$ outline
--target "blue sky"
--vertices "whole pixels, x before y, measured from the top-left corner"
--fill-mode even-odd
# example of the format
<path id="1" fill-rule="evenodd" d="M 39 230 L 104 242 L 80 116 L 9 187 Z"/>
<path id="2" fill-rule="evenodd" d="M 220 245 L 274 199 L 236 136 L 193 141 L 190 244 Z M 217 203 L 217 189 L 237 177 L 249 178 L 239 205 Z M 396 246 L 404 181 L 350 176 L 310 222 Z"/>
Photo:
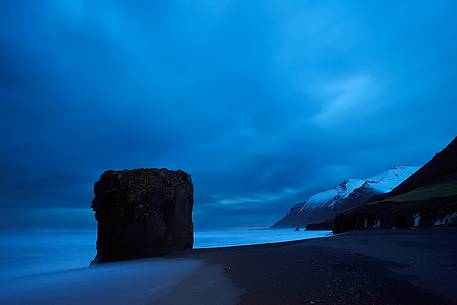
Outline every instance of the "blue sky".
<path id="1" fill-rule="evenodd" d="M 0 2 L 0 127 L 2 131 L 0 149 L 0 207 L 3 211 L 2 227 L 54 225 L 63 226 L 91 226 L 93 221 L 89 210 L 93 183 L 104 170 L 140 167 L 163 167 L 186 170 L 192 174 L 196 190 L 195 219 L 198 228 L 221 226 L 259 226 L 273 223 L 295 202 L 304 200 L 307 194 L 329 187 L 348 177 L 370 177 L 396 164 L 421 165 L 441 149 L 456 135 L 457 93 L 457 26 L 455 1 L 203 1 L 44 1 L 20 1 Z"/>

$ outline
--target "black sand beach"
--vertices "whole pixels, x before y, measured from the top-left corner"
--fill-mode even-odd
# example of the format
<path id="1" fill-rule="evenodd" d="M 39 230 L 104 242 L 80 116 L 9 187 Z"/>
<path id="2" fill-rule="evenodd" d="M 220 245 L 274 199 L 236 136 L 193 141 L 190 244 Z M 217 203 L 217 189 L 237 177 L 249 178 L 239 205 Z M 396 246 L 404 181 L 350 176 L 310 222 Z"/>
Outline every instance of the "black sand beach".
<path id="1" fill-rule="evenodd" d="M 98 265 L 93 268 L 84 268 L 16 278 L 0 285 L 0 305 L 45 305 L 54 304 L 77 305 L 85 304 L 90 305 L 246 305 L 344 304 L 349 305 L 442 305 L 457 304 L 457 228 L 357 231 L 325 238 L 270 244 L 221 248 L 190 250 L 159 258 L 142 259 Z"/>
<path id="2" fill-rule="evenodd" d="M 264 245 L 188 251 L 180 254 L 179 257 L 199 259 L 206 261 L 207 265 L 195 271 L 183 281 L 166 297 L 153 304 L 259 304 L 263 305 L 322 304 L 413 304 L 433 305 L 457 304 L 457 230 L 453 228 L 437 228 L 433 229 L 378 231 L 359 231 L 326 238 Z M 231 285 L 221 279 L 221 274 L 231 281 Z"/>

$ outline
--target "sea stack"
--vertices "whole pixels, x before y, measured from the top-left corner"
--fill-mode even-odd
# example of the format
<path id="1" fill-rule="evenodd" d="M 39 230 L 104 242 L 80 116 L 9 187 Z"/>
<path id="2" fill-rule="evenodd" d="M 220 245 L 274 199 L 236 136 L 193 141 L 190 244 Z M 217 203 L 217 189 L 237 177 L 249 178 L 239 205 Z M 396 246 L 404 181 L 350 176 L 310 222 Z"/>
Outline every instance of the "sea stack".
<path id="1" fill-rule="evenodd" d="M 193 244 L 193 224 L 192 220 L 193 200 L 193 187 L 191 175 L 183 171 L 151 168 L 114 171 L 110 170 L 104 172 L 94 186 L 94 197 L 92 205 L 98 225 L 97 248 L 97 256 L 92 263 L 99 263 L 163 255 L 174 251 L 192 248 Z"/>

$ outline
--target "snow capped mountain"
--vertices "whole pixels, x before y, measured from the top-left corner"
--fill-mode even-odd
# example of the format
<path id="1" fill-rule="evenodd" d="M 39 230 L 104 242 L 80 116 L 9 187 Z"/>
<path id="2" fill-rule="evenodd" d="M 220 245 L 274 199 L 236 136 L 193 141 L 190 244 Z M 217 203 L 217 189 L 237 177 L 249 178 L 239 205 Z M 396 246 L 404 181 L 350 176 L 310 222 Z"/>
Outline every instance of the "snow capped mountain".
<path id="1" fill-rule="evenodd" d="M 418 167 L 408 166 L 397 166 L 390 169 L 365 181 L 366 187 L 369 187 L 376 191 L 380 193 L 386 193 L 391 191 L 397 186 L 418 170 Z"/>
<path id="2" fill-rule="evenodd" d="M 333 206 L 341 199 L 346 198 L 356 189 L 362 186 L 366 181 L 359 179 L 349 179 L 344 181 L 334 188 L 323 192 L 318 193 L 310 197 L 302 206 L 301 210 L 312 208 L 327 206 Z"/>
<path id="3" fill-rule="evenodd" d="M 375 182 L 382 181 L 379 185 L 388 189 L 393 189 L 392 191 L 378 196 L 369 200 L 371 204 L 360 206 L 345 212 L 334 219 L 332 225 L 334 232 L 339 233 L 357 229 L 380 228 L 387 229 L 398 228 L 427 227 L 435 225 L 457 225 L 457 208 L 456 204 L 457 186 L 457 136 L 441 151 L 436 154 L 432 159 L 406 179 L 404 178 L 415 169 L 403 168 L 401 172 L 385 173 L 375 177 Z M 304 217 L 300 216 L 295 218 L 286 217 L 290 220 L 299 220 L 303 222 Z M 402 183 L 397 186 L 398 181 L 404 179 Z"/>
<path id="4" fill-rule="evenodd" d="M 371 178 L 365 179 L 349 179 L 345 180 L 332 189 L 315 194 L 305 201 L 299 211 L 301 212 L 307 209 L 312 208 L 330 207 L 332 208 L 342 200 L 347 198 L 355 192 L 360 192 L 360 188 L 372 190 L 372 192 L 380 194 L 389 192 L 416 171 L 419 167 L 405 166 L 400 166 L 394 167 L 386 171 Z"/>
<path id="5" fill-rule="evenodd" d="M 329 220 L 336 216 L 336 214 L 348 209 L 364 204 L 371 197 L 389 192 L 417 171 L 418 167 L 408 166 L 396 166 L 373 177 L 366 179 L 349 179 L 345 180 L 332 189 L 317 193 L 312 196 L 303 203 L 294 205 L 290 210 L 288 214 L 273 226 L 299 226 L 314 222 L 320 222 Z"/>

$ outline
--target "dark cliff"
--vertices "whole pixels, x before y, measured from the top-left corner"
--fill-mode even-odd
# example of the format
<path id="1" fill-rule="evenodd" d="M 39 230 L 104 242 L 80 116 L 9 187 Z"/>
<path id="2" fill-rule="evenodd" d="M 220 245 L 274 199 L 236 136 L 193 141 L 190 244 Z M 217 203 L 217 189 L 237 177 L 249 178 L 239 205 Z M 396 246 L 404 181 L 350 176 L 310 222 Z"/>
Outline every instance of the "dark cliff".
<path id="1" fill-rule="evenodd" d="M 95 212 L 95 216 L 98 223 L 97 252 L 96 263 L 162 255 L 174 251 L 193 247 L 193 224 L 192 220 L 193 200 L 193 185 L 190 175 L 180 170 L 174 171 L 166 169 L 134 169 L 117 171 L 110 170 L 103 173 L 94 186 L 95 197 L 92 202 L 92 208 Z"/>
<path id="2" fill-rule="evenodd" d="M 416 172 L 389 193 L 374 197 L 369 203 L 360 207 L 346 211 L 335 218 L 333 224 L 333 232 L 338 233 L 356 229 L 377 228 L 383 228 L 387 229 L 394 228 L 424 227 L 440 225 L 457 225 L 457 137 L 448 146 L 438 153 L 428 162 Z"/>
<path id="3" fill-rule="evenodd" d="M 388 196 L 391 196 L 405 193 L 419 187 L 434 184 L 441 182 L 457 180 L 457 137 L 455 137 L 442 151 L 438 153 L 428 162 L 415 173 L 412 175 L 392 191 Z"/>

